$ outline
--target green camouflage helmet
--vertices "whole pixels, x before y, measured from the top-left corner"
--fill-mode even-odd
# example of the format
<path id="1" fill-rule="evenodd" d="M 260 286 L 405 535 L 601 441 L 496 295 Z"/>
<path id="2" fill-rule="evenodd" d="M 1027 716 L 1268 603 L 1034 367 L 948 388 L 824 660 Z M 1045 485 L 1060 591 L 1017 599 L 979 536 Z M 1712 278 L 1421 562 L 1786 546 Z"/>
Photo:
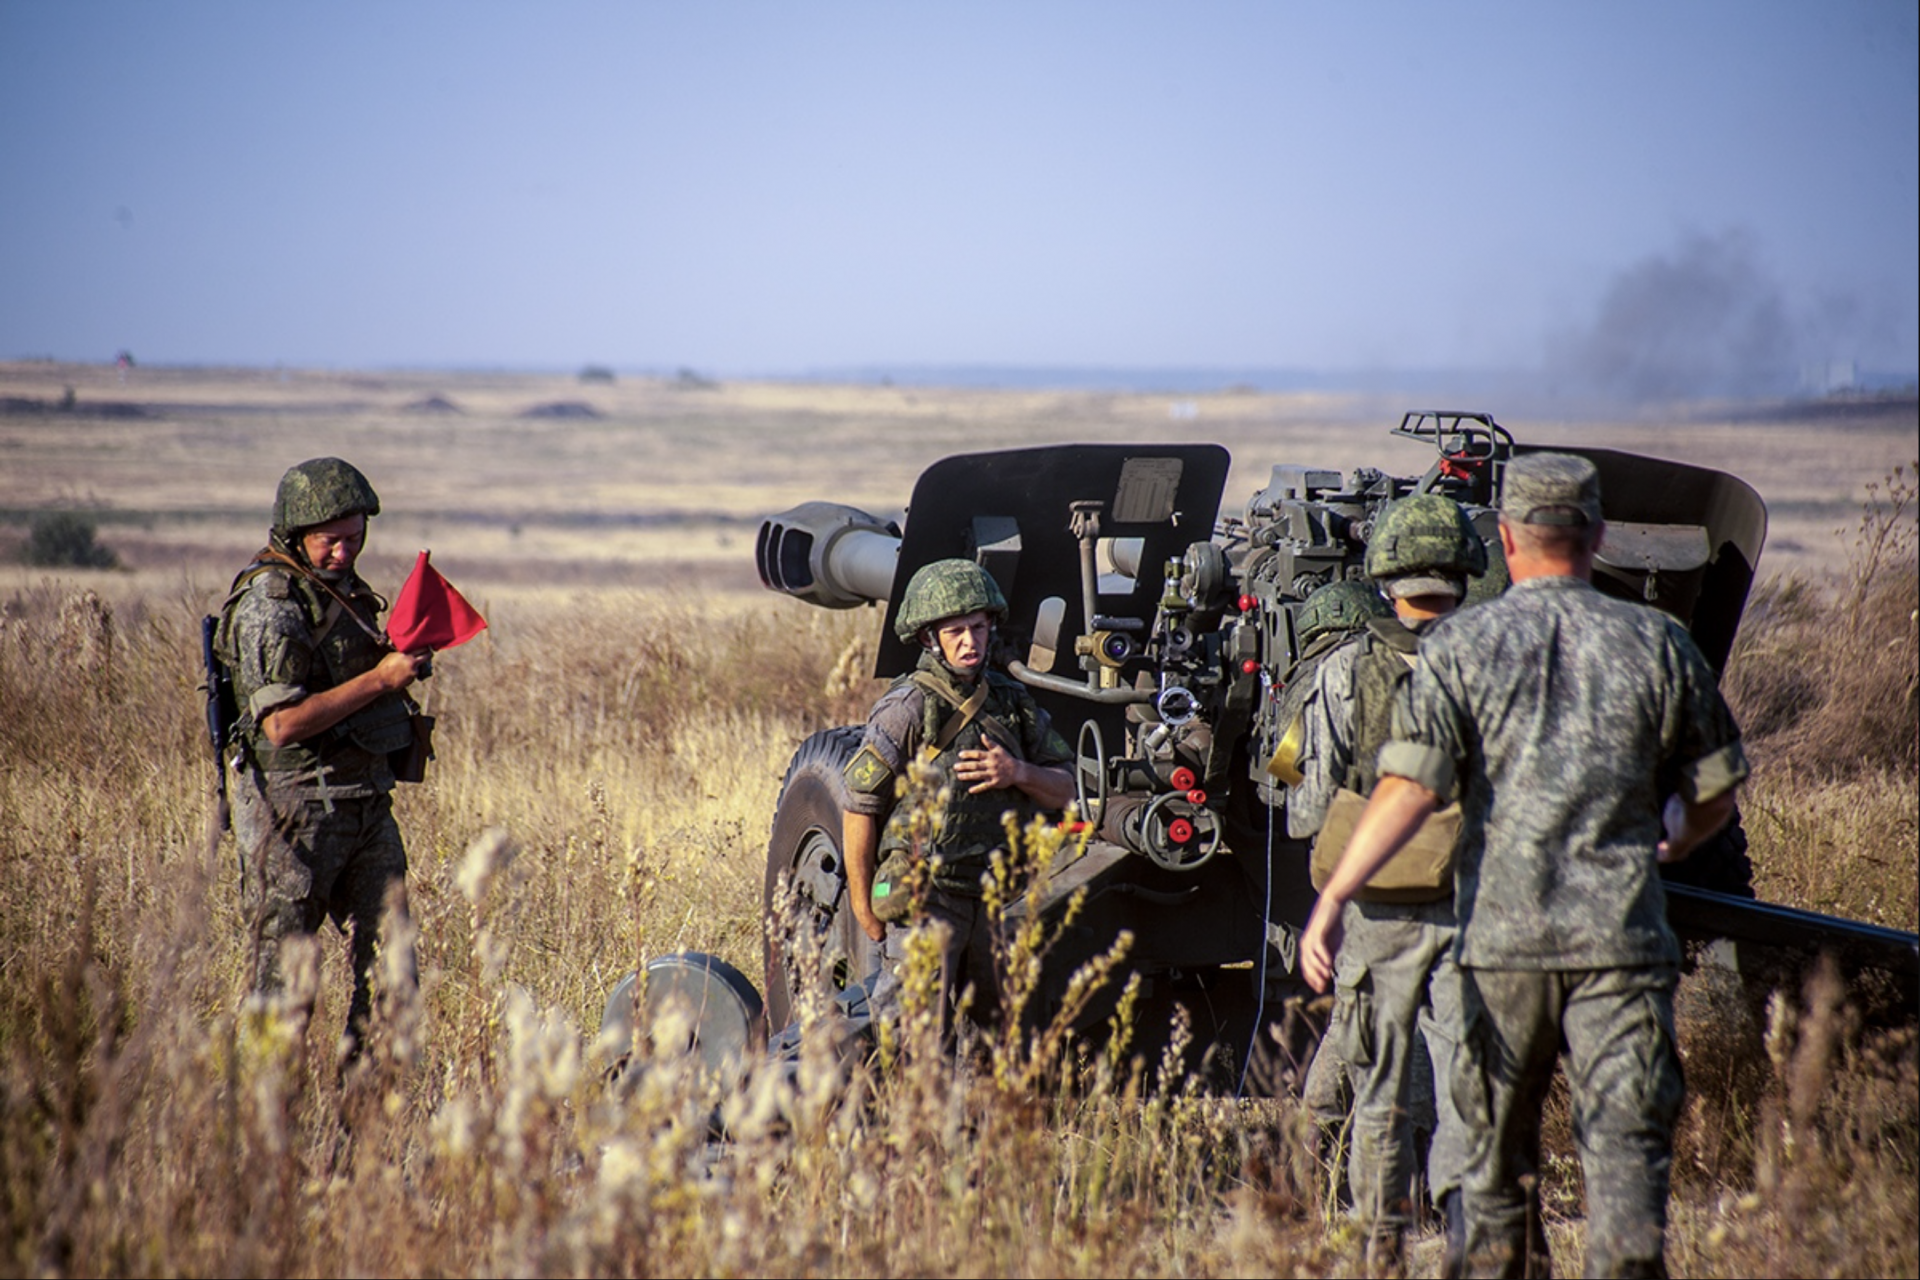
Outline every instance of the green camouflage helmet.
<path id="1" fill-rule="evenodd" d="M 1377 580 L 1423 574 L 1478 576 L 1487 571 L 1487 549 L 1462 509 L 1455 501 L 1438 495 L 1424 494 L 1407 497 L 1390 503 L 1377 520 L 1367 546 L 1364 570 Z"/>
<path id="2" fill-rule="evenodd" d="M 1365 625 L 1370 618 L 1392 616 L 1393 609 L 1372 584 L 1356 579 L 1343 579 L 1326 584 L 1313 591 L 1301 607 L 1296 620 L 1298 642 L 1303 648 L 1329 632 L 1355 630 Z"/>
<path id="3" fill-rule="evenodd" d="M 945 619 L 983 610 L 997 621 L 1005 618 L 1008 607 L 1004 596 L 990 575 L 975 562 L 954 558 L 932 562 L 915 571 L 906 588 L 894 623 L 895 634 L 904 642 L 911 643 L 922 628 Z"/>
<path id="4" fill-rule="evenodd" d="M 355 514 L 379 515 L 380 505 L 377 495 L 363 474 L 352 465 L 338 458 L 324 457 L 308 460 L 292 467 L 282 476 L 275 498 L 272 523 L 275 530 L 291 533 Z"/>

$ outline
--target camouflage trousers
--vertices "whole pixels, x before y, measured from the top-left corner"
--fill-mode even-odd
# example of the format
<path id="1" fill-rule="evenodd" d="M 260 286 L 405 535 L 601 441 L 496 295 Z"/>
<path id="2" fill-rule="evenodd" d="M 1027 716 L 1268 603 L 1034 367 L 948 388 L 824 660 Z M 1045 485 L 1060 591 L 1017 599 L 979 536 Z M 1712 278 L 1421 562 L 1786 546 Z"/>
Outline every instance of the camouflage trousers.
<path id="1" fill-rule="evenodd" d="M 1462 969 L 1465 1032 L 1453 1080 L 1455 1099 L 1473 1132 L 1465 1183 L 1469 1267 L 1475 1276 L 1545 1276 L 1551 1274 L 1539 1203 L 1541 1113 L 1557 1059 L 1563 1055 L 1587 1197 L 1587 1264 L 1588 1276 L 1663 1276 L 1672 1133 L 1684 1090 L 1673 1026 L 1674 966 L 1574 971 Z"/>
<path id="2" fill-rule="evenodd" d="M 323 799 L 287 792 L 268 777 L 266 784 L 237 776 L 233 788 L 233 826 L 241 858 L 242 908 L 251 924 L 255 953 L 254 990 L 265 993 L 280 991 L 285 981 L 281 956 L 283 944 L 292 937 L 315 934 L 328 918 L 350 936 L 354 985 L 345 1029 L 350 1052 L 359 1046 L 372 1012 L 371 971 L 388 887 L 398 880 L 403 886 L 408 864 L 388 793 Z M 412 955 L 401 960 L 404 973 L 414 973 Z"/>
<path id="3" fill-rule="evenodd" d="M 1336 1002 L 1328 1035 L 1347 1065 L 1353 1090 L 1349 1177 L 1355 1211 L 1367 1225 L 1369 1237 L 1395 1253 L 1402 1233 L 1416 1221 L 1419 1202 L 1419 1129 L 1431 1134 L 1426 1160 L 1426 1179 L 1434 1204 L 1460 1185 L 1469 1144 L 1465 1124 L 1453 1103 L 1450 1084 L 1462 1016 L 1459 971 L 1451 959 L 1456 929 L 1451 898 L 1428 904 L 1348 903 L 1342 918 L 1343 938 L 1336 965 Z"/>
<path id="4" fill-rule="evenodd" d="M 900 982 L 898 969 L 905 957 L 905 940 L 910 929 L 934 928 L 941 936 L 939 991 L 938 995 L 943 1039 L 951 1041 L 955 1007 L 971 986 L 967 1017 L 981 1027 L 996 1024 L 1000 1006 L 993 951 L 993 934 L 981 895 L 955 892 L 935 886 L 927 889 L 923 914 L 916 916 L 911 926 L 900 924 L 889 926 L 881 945 L 881 971 L 875 987 L 872 1004 L 876 1018 L 898 1016 Z"/>

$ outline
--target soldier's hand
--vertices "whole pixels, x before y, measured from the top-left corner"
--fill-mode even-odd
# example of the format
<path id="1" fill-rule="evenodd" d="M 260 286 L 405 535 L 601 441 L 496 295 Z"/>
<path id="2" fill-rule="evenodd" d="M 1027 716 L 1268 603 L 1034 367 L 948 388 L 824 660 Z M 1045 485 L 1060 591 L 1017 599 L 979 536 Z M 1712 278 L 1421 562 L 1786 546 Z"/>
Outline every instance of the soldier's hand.
<path id="1" fill-rule="evenodd" d="M 863 932 L 875 943 L 882 942 L 885 932 L 885 926 L 873 912 L 870 901 L 863 903 L 857 901 L 853 902 L 853 913 Z"/>
<path id="2" fill-rule="evenodd" d="M 1685 803 L 1679 795 L 1675 794 L 1668 797 L 1663 809 L 1662 824 L 1665 838 L 1658 842 L 1656 849 L 1657 860 L 1661 863 L 1677 862 L 1684 857 L 1684 850 L 1676 854 L 1675 849 L 1685 830 L 1687 817 Z"/>
<path id="3" fill-rule="evenodd" d="M 1325 992 L 1332 983 L 1335 961 L 1342 939 L 1342 905 L 1323 895 L 1316 904 L 1300 943 L 1300 960 L 1303 977 L 1315 991 Z"/>
<path id="4" fill-rule="evenodd" d="M 395 652 L 385 655 L 375 669 L 382 686 L 391 692 L 406 688 L 417 679 L 424 677 L 431 669 L 431 650 L 423 649 L 409 652 Z"/>
<path id="5" fill-rule="evenodd" d="M 976 794 L 988 790 L 1009 788 L 1016 785 L 1022 763 L 995 739 L 987 738 L 983 748 L 963 750 L 959 754 L 955 767 L 956 780 L 969 784 L 969 794 Z"/>
<path id="6" fill-rule="evenodd" d="M 1720 831 L 1732 819 L 1736 805 L 1736 792 L 1730 789 L 1708 800 L 1690 802 L 1677 795 L 1669 797 L 1663 809 L 1662 822 L 1666 838 L 1657 843 L 1656 852 L 1659 863 L 1679 862 Z"/>

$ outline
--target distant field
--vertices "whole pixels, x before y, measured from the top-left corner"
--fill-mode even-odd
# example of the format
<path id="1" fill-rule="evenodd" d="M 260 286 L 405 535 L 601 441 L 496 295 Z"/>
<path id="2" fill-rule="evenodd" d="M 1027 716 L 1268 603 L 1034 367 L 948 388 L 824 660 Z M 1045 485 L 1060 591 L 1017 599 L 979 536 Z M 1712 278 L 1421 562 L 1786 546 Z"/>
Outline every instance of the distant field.
<path id="1" fill-rule="evenodd" d="M 7 561 L 35 511 L 65 507 L 93 513 L 103 541 L 149 585 L 177 578 L 196 589 L 215 587 L 262 539 L 274 483 L 290 463 L 329 452 L 350 458 L 370 475 L 386 502 L 366 563 L 377 585 L 398 577 L 422 545 L 455 580 L 489 589 L 683 586 L 753 590 L 750 552 L 759 516 L 817 497 L 897 516 L 920 470 L 952 453 L 1066 441 L 1216 440 L 1234 454 L 1225 507 L 1242 504 L 1279 461 L 1418 474 L 1432 457 L 1424 446 L 1387 435 L 1408 405 L 1350 396 L 1244 393 L 1183 396 L 756 383 L 702 384 L 643 378 L 596 384 L 556 375 L 112 368 L 35 362 L 0 365 L 0 561 Z M 1463 406 L 1490 411 L 1525 443 L 1579 442 L 1666 456 L 1739 474 L 1767 498 L 1773 520 L 1760 572 L 1820 571 L 1847 550 L 1866 486 L 1914 458 L 1920 419 L 1911 400 L 1865 416 L 1800 422 L 1731 405 L 1723 415 L 1649 416 L 1616 422 L 1507 420 L 1498 404 Z M 43 575 L 8 566 L 0 582 L 16 587 Z"/>
<path id="2" fill-rule="evenodd" d="M 1208 1096 L 1162 1064 L 996 1034 L 977 1070 L 949 1071 L 929 1018 L 909 1019 L 881 1062 L 843 1058 L 823 1009 L 804 1016 L 799 1064 L 755 1070 L 739 1087 L 692 1069 L 683 1031 L 636 1046 L 634 1087 L 611 1089 L 595 1030 L 620 974 L 681 947 L 712 953 L 761 983 L 767 836 L 789 758 L 810 733 L 859 721 L 882 686 L 866 672 L 878 616 L 811 609 L 758 590 L 749 560 L 756 518 L 809 498 L 839 499 L 891 517 L 926 464 L 954 452 L 1054 441 L 1219 440 L 1238 458 L 1225 505 L 1239 507 L 1277 461 L 1419 473 L 1432 454 L 1386 433 L 1408 406 L 1303 396 L 1105 396 L 488 376 L 220 372 L 0 366 L 0 1275 L 1366 1275 L 1363 1244 L 1297 1098 Z M 289 463 L 331 452 L 361 464 L 386 500 L 364 568 L 389 591 L 422 545 L 493 621 L 485 638 L 448 654 L 418 695 L 439 723 L 427 781 L 399 792 L 420 985 L 386 983 L 364 1067 L 336 1074 L 348 955 L 333 929 L 316 939 L 317 1013 L 242 1000 L 251 963 L 233 839 L 212 828 L 198 620 L 264 534 L 274 484 Z M 1723 684 L 1756 765 L 1740 803 L 1760 898 L 1910 931 L 1916 923 L 1916 605 L 1920 603 L 1910 518 L 1869 557 L 1851 554 L 1867 487 L 1915 456 L 1912 403 L 1880 415 L 1785 423 L 1742 408 L 1687 425 L 1508 422 L 1523 442 L 1575 441 L 1684 459 L 1743 475 L 1774 504 L 1773 539 Z M 1912 1025 L 1881 1026 L 1886 984 L 1703 963 L 1683 978 L 1675 1016 L 1689 1093 L 1675 1139 L 1668 1263 L 1676 1275 L 1915 1275 L 1920 1062 Z M 1544 1107 L 1543 1223 L 1566 1269 L 1587 1228 L 1572 1105 L 1558 1088 Z M 36 511 L 82 509 L 130 571 L 32 569 L 9 561 Z M 1429 1225 L 1413 1242 L 1413 1273 L 1433 1274 L 1441 1241 Z M 1776 576 L 1827 567 L 1818 583 Z"/>

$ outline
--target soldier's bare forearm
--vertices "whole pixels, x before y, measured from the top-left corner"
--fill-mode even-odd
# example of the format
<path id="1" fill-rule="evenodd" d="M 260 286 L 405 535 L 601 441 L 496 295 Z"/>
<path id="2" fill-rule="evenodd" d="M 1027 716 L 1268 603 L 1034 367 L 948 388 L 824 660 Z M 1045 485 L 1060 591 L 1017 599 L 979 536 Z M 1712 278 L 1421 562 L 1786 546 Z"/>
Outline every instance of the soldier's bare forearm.
<path id="1" fill-rule="evenodd" d="M 1657 859 L 1664 864 L 1680 861 L 1723 828 L 1733 816 L 1737 792 L 1730 790 L 1707 801 L 1689 802 L 1677 795 L 1669 799 L 1662 818 L 1667 838 L 1658 843 Z"/>
<path id="2" fill-rule="evenodd" d="M 870 938 L 878 942 L 884 933 L 884 926 L 873 913 L 871 898 L 873 882 L 877 867 L 877 850 L 879 834 L 879 819 L 871 815 L 848 812 L 843 814 L 842 833 L 842 855 L 845 863 L 850 903 L 857 921 Z"/>
<path id="3" fill-rule="evenodd" d="M 1071 773 L 1064 768 L 1040 766 L 1021 761 L 1019 775 L 1013 784 L 1041 808 L 1055 811 L 1063 810 L 1076 799 L 1076 791 Z"/>
<path id="4" fill-rule="evenodd" d="M 385 693 L 398 691 L 408 686 L 416 676 L 417 665 L 429 656 L 422 650 L 419 654 L 390 653 L 375 667 L 332 688 L 311 694 L 297 702 L 272 710 L 259 722 L 263 733 L 274 746 L 282 747 L 314 737 L 355 713 Z"/>
<path id="5" fill-rule="evenodd" d="M 1342 940 L 1341 911 L 1354 894 L 1413 836 L 1437 806 L 1440 798 L 1419 783 L 1390 774 L 1380 780 L 1331 878 L 1321 892 L 1300 943 L 1301 974 L 1314 989 L 1325 992 L 1333 980 L 1335 960 Z"/>
<path id="6" fill-rule="evenodd" d="M 1041 809 L 1063 810 L 1076 796 L 1072 774 L 1063 767 L 1043 766 L 1021 759 L 996 740 L 988 738 L 982 748 L 960 751 L 955 768 L 955 779 L 967 784 L 971 794 L 1000 789 L 1017 789 Z"/>
<path id="7" fill-rule="evenodd" d="M 1321 895 L 1345 904 L 1418 831 L 1427 817 L 1439 806 L 1439 797 L 1419 783 L 1389 774 L 1380 780 L 1354 829 L 1354 834 Z"/>

